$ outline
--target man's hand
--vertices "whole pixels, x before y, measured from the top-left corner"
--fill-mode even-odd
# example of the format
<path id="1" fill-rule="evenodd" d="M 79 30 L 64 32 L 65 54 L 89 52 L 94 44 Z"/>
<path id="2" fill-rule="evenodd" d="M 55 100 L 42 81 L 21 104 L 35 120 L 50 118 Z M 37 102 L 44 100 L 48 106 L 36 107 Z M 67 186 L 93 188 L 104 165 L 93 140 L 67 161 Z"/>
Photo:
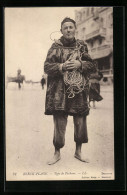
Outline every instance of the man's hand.
<path id="1" fill-rule="evenodd" d="M 78 60 L 71 60 L 69 61 L 70 60 L 66 61 L 63 65 L 62 69 L 65 71 L 79 69 L 81 66 L 81 62 Z"/>

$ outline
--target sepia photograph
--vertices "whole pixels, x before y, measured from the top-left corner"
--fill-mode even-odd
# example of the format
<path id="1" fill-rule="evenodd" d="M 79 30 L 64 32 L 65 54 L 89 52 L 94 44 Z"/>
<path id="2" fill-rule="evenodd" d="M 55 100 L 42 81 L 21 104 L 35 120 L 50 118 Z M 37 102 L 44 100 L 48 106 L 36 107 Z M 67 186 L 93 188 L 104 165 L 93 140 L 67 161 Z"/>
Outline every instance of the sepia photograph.
<path id="1" fill-rule="evenodd" d="M 113 46 L 113 7 L 92 7 L 88 6 L 86 7 L 7 7 L 4 9 L 5 69 L 5 147 L 6 169 L 6 181 L 55 181 L 59 180 L 63 181 L 76 180 L 80 181 L 91 180 L 115 180 L 114 134 L 114 83 Z"/>

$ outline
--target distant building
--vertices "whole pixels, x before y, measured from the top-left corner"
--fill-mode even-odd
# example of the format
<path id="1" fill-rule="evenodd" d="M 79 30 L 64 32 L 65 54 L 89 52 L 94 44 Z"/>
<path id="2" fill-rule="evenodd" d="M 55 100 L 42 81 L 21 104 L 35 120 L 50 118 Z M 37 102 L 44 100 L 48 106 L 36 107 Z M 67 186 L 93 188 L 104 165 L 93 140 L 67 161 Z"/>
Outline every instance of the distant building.
<path id="1" fill-rule="evenodd" d="M 108 78 L 108 80 L 113 80 L 113 8 L 111 7 L 85 7 L 80 10 L 76 10 L 75 13 L 75 18 L 77 25 L 76 38 L 84 40 L 87 44 L 89 52 L 92 58 L 98 62 L 98 68 L 100 69 L 104 76 Z"/>

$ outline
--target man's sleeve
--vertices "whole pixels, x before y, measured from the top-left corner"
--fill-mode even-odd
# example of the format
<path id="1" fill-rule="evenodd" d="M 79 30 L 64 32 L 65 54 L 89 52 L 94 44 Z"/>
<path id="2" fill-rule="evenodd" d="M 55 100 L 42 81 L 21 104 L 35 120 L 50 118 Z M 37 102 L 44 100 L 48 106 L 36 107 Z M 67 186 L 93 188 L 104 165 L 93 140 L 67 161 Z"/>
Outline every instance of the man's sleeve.
<path id="1" fill-rule="evenodd" d="M 86 44 L 83 45 L 84 48 L 81 54 L 82 58 L 81 56 L 81 69 L 82 73 L 89 75 L 90 74 L 96 71 L 96 67 L 95 64 L 92 59 L 88 53 L 88 49 Z"/>
<path id="2" fill-rule="evenodd" d="M 61 75 L 61 63 L 59 63 L 59 55 L 58 48 L 53 46 L 55 45 L 53 44 L 49 50 L 45 61 L 44 64 L 44 71 L 47 75 L 52 76 Z"/>

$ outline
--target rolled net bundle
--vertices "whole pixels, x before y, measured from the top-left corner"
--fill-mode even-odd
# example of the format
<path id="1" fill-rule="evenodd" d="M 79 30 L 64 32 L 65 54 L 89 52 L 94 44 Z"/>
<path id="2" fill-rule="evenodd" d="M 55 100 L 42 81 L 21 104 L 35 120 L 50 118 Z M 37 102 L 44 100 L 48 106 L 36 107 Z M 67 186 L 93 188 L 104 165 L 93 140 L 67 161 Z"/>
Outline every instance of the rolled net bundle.
<path id="1" fill-rule="evenodd" d="M 66 93 L 68 93 L 68 98 L 72 98 L 76 95 L 74 94 L 77 94 L 83 91 L 86 85 L 86 81 L 83 75 L 77 70 L 72 70 L 74 71 L 66 71 L 64 74 L 64 82 L 68 88 L 67 87 Z M 80 43 L 78 48 L 77 46 L 76 49 L 73 51 L 68 60 L 73 60 L 77 59 L 77 58 L 81 60 L 81 58 L 84 52 L 81 53 L 80 50 L 82 46 Z"/>
<path id="2" fill-rule="evenodd" d="M 85 84 L 85 80 L 80 72 L 76 70 L 72 71 L 66 71 L 64 74 L 64 82 L 68 87 L 66 91 L 67 94 L 68 92 L 68 98 L 72 98 L 76 95 L 74 94 L 77 94 L 83 91 L 84 89 Z"/>

